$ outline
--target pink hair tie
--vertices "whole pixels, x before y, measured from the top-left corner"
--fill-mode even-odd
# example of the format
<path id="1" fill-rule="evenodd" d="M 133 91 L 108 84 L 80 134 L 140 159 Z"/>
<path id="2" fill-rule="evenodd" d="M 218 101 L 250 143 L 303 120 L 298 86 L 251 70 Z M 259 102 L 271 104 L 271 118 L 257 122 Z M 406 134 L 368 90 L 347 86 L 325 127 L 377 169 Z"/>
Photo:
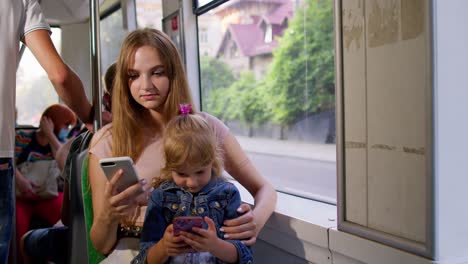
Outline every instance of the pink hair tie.
<path id="1" fill-rule="evenodd" d="M 180 111 L 182 115 L 186 115 L 190 114 L 191 108 L 191 104 L 179 104 Z"/>

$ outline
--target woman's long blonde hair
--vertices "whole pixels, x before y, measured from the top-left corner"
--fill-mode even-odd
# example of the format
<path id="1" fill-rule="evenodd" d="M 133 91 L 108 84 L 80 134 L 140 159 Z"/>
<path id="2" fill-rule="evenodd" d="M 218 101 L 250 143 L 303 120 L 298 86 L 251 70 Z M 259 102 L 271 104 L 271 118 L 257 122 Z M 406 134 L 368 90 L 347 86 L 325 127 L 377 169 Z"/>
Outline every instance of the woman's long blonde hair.
<path id="1" fill-rule="evenodd" d="M 167 35 L 158 30 L 146 28 L 136 30 L 130 33 L 123 41 L 117 63 L 117 69 L 112 100 L 112 113 L 113 117 L 112 126 L 112 152 L 113 156 L 130 156 L 135 162 L 140 157 L 147 139 L 144 137 L 142 124 L 148 124 L 151 120 L 149 111 L 135 101 L 132 97 L 128 83 L 129 77 L 128 70 L 133 64 L 136 51 L 143 46 L 149 46 L 156 49 L 164 67 L 165 73 L 169 80 L 169 91 L 162 111 L 163 122 L 166 123 L 178 114 L 178 105 L 181 103 L 189 103 L 193 105 L 183 65 L 178 52 L 175 46 Z M 159 126 L 159 131 L 155 129 L 154 134 L 158 133 L 162 135 L 162 128 Z"/>
<path id="2" fill-rule="evenodd" d="M 183 114 L 176 117 L 167 124 L 163 140 L 163 151 L 165 164 L 161 171 L 161 181 L 168 181 L 172 180 L 172 171 L 187 167 L 192 168 L 203 167 L 212 164 L 212 177 L 222 177 L 222 170 L 223 166 L 222 151 L 218 145 L 216 137 L 213 129 L 208 122 L 199 115 L 191 114 Z"/>

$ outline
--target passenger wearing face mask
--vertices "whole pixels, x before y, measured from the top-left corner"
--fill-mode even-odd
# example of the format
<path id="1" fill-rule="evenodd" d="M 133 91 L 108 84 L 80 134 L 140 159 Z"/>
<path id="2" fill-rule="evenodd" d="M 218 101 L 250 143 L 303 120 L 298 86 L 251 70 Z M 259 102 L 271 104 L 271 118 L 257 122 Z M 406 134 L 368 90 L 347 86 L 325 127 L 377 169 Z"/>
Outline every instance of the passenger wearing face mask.
<path id="1" fill-rule="evenodd" d="M 55 104 L 48 107 L 42 115 L 39 128 L 34 130 L 17 130 L 15 141 L 15 157 L 17 166 L 26 161 L 33 162 L 40 160 L 50 160 L 56 158 L 57 152 L 65 141 L 69 131 L 69 127 L 76 123 L 76 116 L 66 105 Z M 16 199 L 16 230 L 17 242 L 29 229 L 33 216 L 37 216 L 52 226 L 60 219 L 63 195 L 60 191 L 58 197 L 49 199 L 39 199 L 36 194 L 37 184 L 23 176 L 17 168 L 15 175 L 17 189 L 21 195 Z"/>

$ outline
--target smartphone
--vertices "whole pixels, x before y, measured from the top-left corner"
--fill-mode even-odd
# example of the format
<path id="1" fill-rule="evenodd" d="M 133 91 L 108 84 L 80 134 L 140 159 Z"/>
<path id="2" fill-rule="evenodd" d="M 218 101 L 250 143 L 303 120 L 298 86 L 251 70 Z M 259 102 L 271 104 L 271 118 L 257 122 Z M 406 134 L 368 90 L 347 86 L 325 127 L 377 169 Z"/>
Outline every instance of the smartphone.
<path id="1" fill-rule="evenodd" d="M 107 178 L 110 181 L 113 176 L 119 169 L 123 169 L 124 175 L 120 178 L 116 184 L 117 191 L 120 192 L 135 184 L 139 182 L 139 178 L 133 163 L 133 160 L 129 157 L 113 157 L 109 158 L 100 159 L 99 163 Z"/>
<path id="2" fill-rule="evenodd" d="M 193 227 L 203 228 L 203 218 L 199 216 L 178 216 L 180 217 L 175 217 L 173 220 L 173 225 L 174 235 L 177 236 L 179 235 L 181 230 L 182 231 L 191 232 Z"/>

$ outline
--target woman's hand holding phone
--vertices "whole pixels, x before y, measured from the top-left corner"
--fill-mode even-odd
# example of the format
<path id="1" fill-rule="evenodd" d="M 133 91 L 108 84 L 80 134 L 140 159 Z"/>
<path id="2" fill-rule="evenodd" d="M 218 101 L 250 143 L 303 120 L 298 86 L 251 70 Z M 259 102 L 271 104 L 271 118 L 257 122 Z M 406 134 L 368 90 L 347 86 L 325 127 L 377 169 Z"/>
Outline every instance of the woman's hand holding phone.
<path id="1" fill-rule="evenodd" d="M 148 181 L 145 179 L 138 179 L 133 163 L 129 157 L 119 157 L 115 158 L 100 159 L 100 164 L 108 180 L 104 191 L 107 198 L 109 214 L 110 214 L 111 218 L 120 221 L 121 219 L 133 214 L 138 205 L 137 198 L 144 193 L 146 197 L 151 192 L 153 188 L 144 188 Z"/>

